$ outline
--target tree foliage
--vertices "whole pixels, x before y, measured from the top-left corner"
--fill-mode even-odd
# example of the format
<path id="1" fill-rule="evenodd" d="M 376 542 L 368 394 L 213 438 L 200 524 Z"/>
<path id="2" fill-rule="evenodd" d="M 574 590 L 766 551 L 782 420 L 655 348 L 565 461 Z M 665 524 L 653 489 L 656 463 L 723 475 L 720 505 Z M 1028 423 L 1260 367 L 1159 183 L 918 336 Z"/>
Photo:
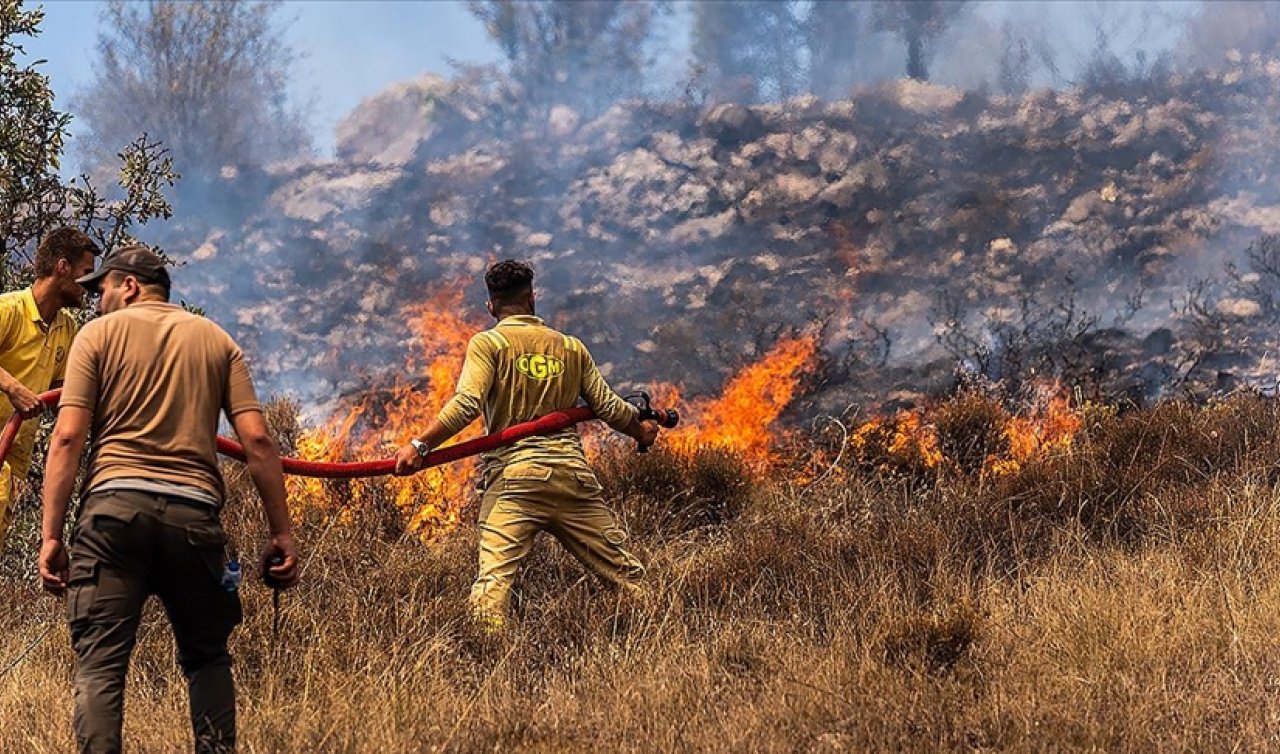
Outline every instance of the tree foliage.
<path id="1" fill-rule="evenodd" d="M 726 0 L 693 5 L 692 56 L 710 98 L 718 101 L 753 102 L 772 99 L 784 99 L 798 94 L 804 87 L 801 51 L 804 45 L 804 18 L 799 4 L 794 2 L 756 2 L 752 0 Z"/>
<path id="2" fill-rule="evenodd" d="M 859 39 L 864 15 L 861 4 L 850 0 L 831 0 L 814 4 L 804 23 L 805 39 L 809 53 L 808 76 L 809 91 L 821 97 L 836 98 L 846 96 L 854 78 L 854 65 L 863 40 Z"/>
<path id="3" fill-rule="evenodd" d="M 54 97 L 47 78 L 33 65 L 21 65 L 17 58 L 25 53 L 17 38 L 36 35 L 44 13 L 40 9 L 24 11 L 17 0 L 0 0 L 0 152 L 0 252 L 7 258 L 10 251 L 24 249 L 34 240 L 38 240 L 48 226 L 47 217 L 61 212 L 64 198 L 62 182 L 57 174 L 70 120 L 69 116 L 53 109 Z"/>
<path id="4" fill-rule="evenodd" d="M 471 0 L 470 10 L 483 24 L 506 58 L 508 74 L 521 91 L 521 101 L 531 109 L 544 112 L 561 103 L 591 117 L 616 101 L 642 95 L 645 70 L 649 63 L 647 48 L 656 16 L 665 10 L 666 4 L 649 0 L 626 2 L 601 1 L 569 2 L 562 0 Z"/>
<path id="5" fill-rule="evenodd" d="M 109 200 L 104 198 L 85 175 L 65 183 L 59 172 L 71 117 L 55 108 L 48 77 L 39 71 L 39 61 L 24 63 L 21 39 L 38 35 L 43 13 L 40 9 L 25 10 L 18 0 L 0 0 L 0 279 L 6 290 L 27 280 L 30 273 L 26 264 L 40 241 L 51 229 L 68 224 L 79 226 L 97 239 L 106 252 L 130 239 L 129 230 L 134 225 L 172 214 L 163 189 L 173 186 L 178 177 L 165 150 L 145 134 L 128 140 L 128 144 L 117 156 L 121 163 L 118 179 L 121 197 Z"/>
<path id="6" fill-rule="evenodd" d="M 291 103 L 287 94 L 288 73 L 295 56 L 284 40 L 276 2 L 219 2 L 215 0 L 130 3 L 114 0 L 104 9 L 98 40 L 99 57 L 96 80 L 76 98 L 75 109 L 90 127 L 86 156 L 99 165 L 141 132 L 146 132 L 166 144 L 179 167 L 192 178 L 214 176 L 226 165 L 259 165 L 296 155 L 310 148 L 309 136 L 301 114 Z"/>

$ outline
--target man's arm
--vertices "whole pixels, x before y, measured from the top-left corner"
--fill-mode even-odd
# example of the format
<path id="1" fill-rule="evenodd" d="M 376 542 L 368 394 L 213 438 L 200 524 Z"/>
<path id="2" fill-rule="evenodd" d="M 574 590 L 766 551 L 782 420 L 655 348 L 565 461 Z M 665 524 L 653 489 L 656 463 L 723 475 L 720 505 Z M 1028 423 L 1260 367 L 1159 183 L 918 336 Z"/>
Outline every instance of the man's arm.
<path id="1" fill-rule="evenodd" d="M 441 410 L 436 418 L 430 421 L 424 433 L 416 439 L 430 448 L 436 448 L 477 419 L 482 414 L 484 398 L 490 391 L 494 377 L 494 343 L 482 333 L 469 340 L 468 348 L 455 393 Z M 411 474 L 423 468 L 425 459 L 411 444 L 402 446 L 397 452 L 395 474 L 400 475 Z"/>
<path id="2" fill-rule="evenodd" d="M 658 426 L 654 421 L 639 421 L 639 409 L 623 399 L 611 389 L 599 371 L 586 347 L 578 341 L 580 351 L 584 360 L 581 395 L 598 417 L 612 428 L 633 438 L 643 447 L 651 446 L 657 438 Z"/>
<path id="3" fill-rule="evenodd" d="M 67 510 L 78 470 L 80 458 L 86 443 L 92 412 L 85 408 L 73 406 L 61 409 L 51 439 L 46 464 L 42 497 L 42 546 L 39 558 L 39 571 L 44 587 L 49 591 L 59 595 L 65 590 L 69 563 L 63 540 Z"/>
<path id="4" fill-rule="evenodd" d="M 0 368 L 0 393 L 4 394 L 13 406 L 15 411 L 25 419 L 29 419 L 39 415 L 44 409 L 44 405 L 40 402 L 36 393 L 24 385 L 5 369 Z M 18 311 L 13 300 L 6 300 L 6 304 L 0 307 L 0 353 L 12 348 L 11 336 L 15 317 Z"/>
<path id="5" fill-rule="evenodd" d="M 244 449 L 250 476 L 261 498 L 269 529 L 269 541 L 262 555 L 262 567 L 264 574 L 269 574 L 284 589 L 298 582 L 297 556 L 287 504 L 282 466 L 277 448 L 268 431 L 262 412 L 258 410 L 246 410 L 235 414 L 230 420 Z M 268 561 L 277 556 L 281 562 L 273 565 Z"/>
<path id="6" fill-rule="evenodd" d="M 30 419 L 39 415 L 44 411 L 45 407 L 37 394 L 11 375 L 7 370 L 0 368 L 0 391 L 5 394 L 16 411 L 25 419 Z"/>

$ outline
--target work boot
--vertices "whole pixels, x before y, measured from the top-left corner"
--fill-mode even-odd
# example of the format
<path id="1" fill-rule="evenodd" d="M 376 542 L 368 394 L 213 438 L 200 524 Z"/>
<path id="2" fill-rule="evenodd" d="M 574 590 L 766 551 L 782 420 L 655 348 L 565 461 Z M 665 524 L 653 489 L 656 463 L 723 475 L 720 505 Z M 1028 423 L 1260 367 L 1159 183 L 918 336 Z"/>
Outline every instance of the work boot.
<path id="1" fill-rule="evenodd" d="M 507 620 L 504 614 L 498 611 L 476 607 L 470 611 L 472 622 L 479 632 L 487 636 L 496 636 L 505 632 L 507 628 Z"/>

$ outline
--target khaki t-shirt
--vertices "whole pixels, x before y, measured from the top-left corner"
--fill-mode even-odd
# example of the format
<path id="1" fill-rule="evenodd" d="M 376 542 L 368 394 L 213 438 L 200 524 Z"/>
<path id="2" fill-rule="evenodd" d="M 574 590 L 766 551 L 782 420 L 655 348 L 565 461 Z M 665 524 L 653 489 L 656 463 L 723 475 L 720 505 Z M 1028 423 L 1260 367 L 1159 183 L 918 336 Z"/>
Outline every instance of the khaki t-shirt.
<path id="1" fill-rule="evenodd" d="M 149 302 L 136 304 L 101 317 L 84 326 L 70 351 L 61 405 L 85 408 L 93 412 L 92 429 L 94 445 L 86 491 L 107 480 L 142 477 L 198 487 L 223 500 L 225 492 L 216 457 L 216 436 L 220 412 L 231 418 L 244 411 L 261 410 L 241 350 L 227 333 L 210 320 L 168 303 Z"/>

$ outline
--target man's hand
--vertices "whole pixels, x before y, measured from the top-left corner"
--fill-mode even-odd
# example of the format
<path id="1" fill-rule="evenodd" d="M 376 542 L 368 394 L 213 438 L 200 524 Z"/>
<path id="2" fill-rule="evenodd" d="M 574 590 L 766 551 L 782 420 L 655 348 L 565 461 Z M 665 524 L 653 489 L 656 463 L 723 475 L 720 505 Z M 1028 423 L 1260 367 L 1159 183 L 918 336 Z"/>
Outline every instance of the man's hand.
<path id="1" fill-rule="evenodd" d="M 38 395 L 23 385 L 15 382 L 6 393 L 15 410 L 24 420 L 34 418 L 44 412 L 45 406 Z"/>
<path id="2" fill-rule="evenodd" d="M 265 584 L 276 589 L 287 589 L 296 584 L 299 580 L 297 551 L 291 535 L 276 535 L 271 538 L 261 554 L 261 571 Z"/>
<path id="3" fill-rule="evenodd" d="M 627 434 L 636 440 L 640 446 L 646 448 L 652 446 L 656 440 L 660 428 L 656 421 L 650 420 L 634 421 L 628 428 Z"/>
<path id="4" fill-rule="evenodd" d="M 402 476 L 410 475 L 424 468 L 426 458 L 419 454 L 418 450 L 411 444 L 406 444 L 397 451 L 395 458 L 396 463 L 395 468 L 395 475 Z"/>
<path id="5" fill-rule="evenodd" d="M 69 560 L 62 540 L 50 539 L 44 542 L 40 551 L 38 563 L 40 576 L 45 590 L 56 595 L 61 595 L 65 592 L 69 575 Z"/>

